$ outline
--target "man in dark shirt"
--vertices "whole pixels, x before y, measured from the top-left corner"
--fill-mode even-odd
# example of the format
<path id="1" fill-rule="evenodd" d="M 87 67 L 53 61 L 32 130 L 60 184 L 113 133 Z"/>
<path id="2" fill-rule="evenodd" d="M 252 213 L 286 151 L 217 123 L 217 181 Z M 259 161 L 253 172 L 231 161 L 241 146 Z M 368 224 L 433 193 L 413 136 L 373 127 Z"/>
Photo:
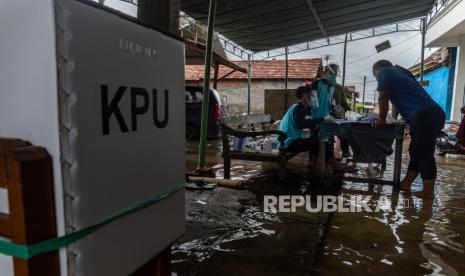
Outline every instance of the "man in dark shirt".
<path id="1" fill-rule="evenodd" d="M 374 123 L 376 127 L 384 127 L 386 124 L 386 118 L 388 111 L 390 101 L 397 112 L 399 112 L 409 125 L 410 129 L 411 142 L 409 147 L 410 159 L 408 171 L 404 179 L 401 183 L 401 188 L 409 192 L 411 185 L 418 175 L 421 175 L 423 182 L 423 191 L 414 194 L 426 198 L 434 198 L 434 187 L 437 171 L 434 155 L 436 136 L 444 126 L 445 116 L 443 110 L 439 107 L 419 84 L 409 71 L 399 66 L 393 66 L 392 63 L 386 60 L 380 60 L 373 65 L 373 73 L 378 82 L 379 100 L 379 119 Z"/>

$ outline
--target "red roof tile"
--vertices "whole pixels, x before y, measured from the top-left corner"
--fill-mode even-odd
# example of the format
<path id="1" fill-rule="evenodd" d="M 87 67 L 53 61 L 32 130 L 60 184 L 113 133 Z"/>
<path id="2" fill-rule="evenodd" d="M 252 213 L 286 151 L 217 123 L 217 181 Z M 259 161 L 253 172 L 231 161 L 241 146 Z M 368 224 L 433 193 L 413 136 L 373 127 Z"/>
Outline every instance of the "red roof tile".
<path id="1" fill-rule="evenodd" d="M 263 61 L 256 61 L 252 62 L 251 77 L 253 79 L 285 79 L 285 60 L 265 60 Z M 288 79 L 311 79 L 315 78 L 318 68 L 321 63 L 321 59 L 297 59 L 288 61 Z M 185 65 L 185 80 L 192 81 L 197 81 L 203 79 L 204 75 L 204 65 Z M 247 79 L 247 75 L 248 74 L 236 71 L 225 78 L 226 79 Z M 220 66 L 219 75 L 219 79 L 233 70 L 224 66 Z M 247 63 L 243 61 L 234 61 L 234 63 L 244 68 L 247 68 Z M 210 74 L 213 78 L 213 69 Z"/>

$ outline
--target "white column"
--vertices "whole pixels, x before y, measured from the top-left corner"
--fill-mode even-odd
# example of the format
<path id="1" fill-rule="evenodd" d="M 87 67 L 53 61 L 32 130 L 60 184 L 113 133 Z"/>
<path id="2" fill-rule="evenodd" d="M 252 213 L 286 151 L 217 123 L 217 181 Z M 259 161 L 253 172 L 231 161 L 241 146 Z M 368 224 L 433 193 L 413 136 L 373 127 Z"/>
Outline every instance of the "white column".
<path id="1" fill-rule="evenodd" d="M 465 34 L 460 34 L 460 44 L 457 50 L 457 56 L 454 87 L 452 103 L 451 120 L 460 122 L 461 118 L 461 114 L 460 110 L 464 103 L 465 78 Z"/>

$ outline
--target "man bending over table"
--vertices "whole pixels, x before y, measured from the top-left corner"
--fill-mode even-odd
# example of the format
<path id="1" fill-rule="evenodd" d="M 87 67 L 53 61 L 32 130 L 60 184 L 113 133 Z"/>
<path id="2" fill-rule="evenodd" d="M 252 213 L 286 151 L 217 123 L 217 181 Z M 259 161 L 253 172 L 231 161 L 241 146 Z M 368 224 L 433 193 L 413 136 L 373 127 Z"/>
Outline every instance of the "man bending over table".
<path id="1" fill-rule="evenodd" d="M 445 114 L 441 108 L 426 92 L 409 71 L 399 66 L 393 66 L 392 63 L 386 60 L 380 60 L 373 65 L 373 74 L 376 78 L 378 82 L 379 100 L 379 118 L 375 123 L 375 127 L 384 127 L 386 124 L 386 118 L 388 111 L 390 101 L 396 110 L 406 121 L 410 127 L 410 132 L 411 140 L 409 150 L 410 156 L 410 160 L 407 173 L 404 179 L 401 183 L 401 190 L 410 191 L 411 185 L 418 175 L 421 175 L 423 183 L 423 191 L 414 193 L 415 195 L 425 198 L 434 198 L 434 187 L 437 171 L 434 154 L 436 136 L 444 126 L 445 118 Z"/>

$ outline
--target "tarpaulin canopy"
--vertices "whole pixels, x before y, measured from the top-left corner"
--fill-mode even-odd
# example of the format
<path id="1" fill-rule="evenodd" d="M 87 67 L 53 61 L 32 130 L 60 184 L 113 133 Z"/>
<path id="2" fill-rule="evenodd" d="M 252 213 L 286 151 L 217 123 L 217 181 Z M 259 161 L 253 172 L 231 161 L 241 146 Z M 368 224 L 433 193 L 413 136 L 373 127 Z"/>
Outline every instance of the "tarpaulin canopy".
<path id="1" fill-rule="evenodd" d="M 241 46 L 255 52 L 274 49 L 303 42 L 329 37 L 414 18 L 425 16 L 435 0 L 349 0 L 345 1 L 335 0 L 218 0 L 217 4 L 215 24 L 215 30 Z M 209 0 L 181 0 L 181 9 L 190 16 L 205 23 L 208 18 Z"/>

